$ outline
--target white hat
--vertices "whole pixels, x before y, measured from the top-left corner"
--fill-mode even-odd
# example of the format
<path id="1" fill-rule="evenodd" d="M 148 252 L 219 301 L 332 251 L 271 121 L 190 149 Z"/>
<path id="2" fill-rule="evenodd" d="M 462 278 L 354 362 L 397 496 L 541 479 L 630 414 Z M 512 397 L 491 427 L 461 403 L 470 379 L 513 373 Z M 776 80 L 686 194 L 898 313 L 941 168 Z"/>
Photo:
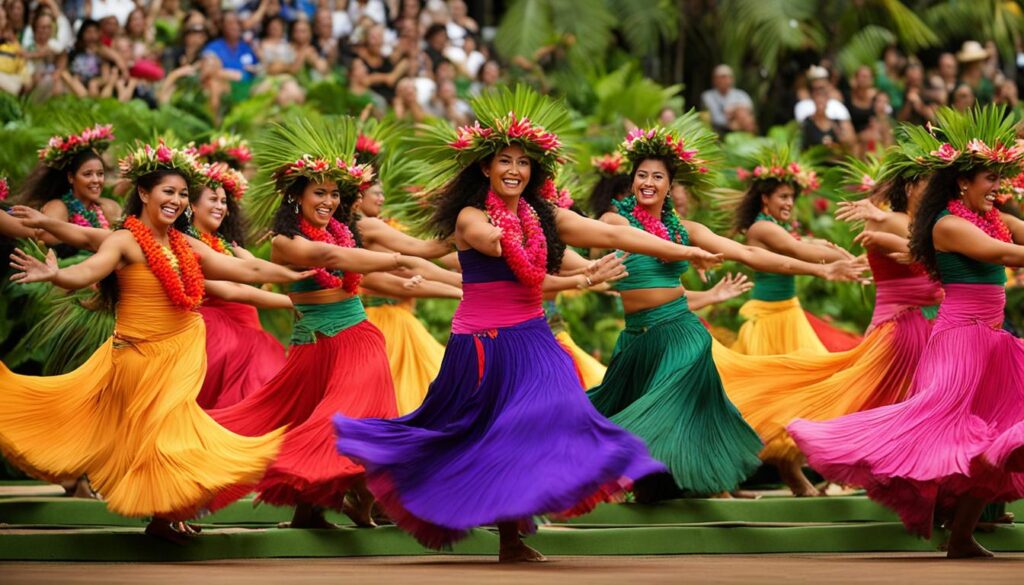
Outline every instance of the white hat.
<path id="1" fill-rule="evenodd" d="M 966 63 L 971 62 L 988 59 L 989 55 L 988 51 L 977 41 L 970 40 L 964 42 L 961 49 L 956 55 L 957 60 L 962 63 Z"/>
<path id="2" fill-rule="evenodd" d="M 816 65 L 812 65 L 807 72 L 807 79 L 810 81 L 817 80 L 828 79 L 829 75 L 828 71 L 826 68 Z"/>

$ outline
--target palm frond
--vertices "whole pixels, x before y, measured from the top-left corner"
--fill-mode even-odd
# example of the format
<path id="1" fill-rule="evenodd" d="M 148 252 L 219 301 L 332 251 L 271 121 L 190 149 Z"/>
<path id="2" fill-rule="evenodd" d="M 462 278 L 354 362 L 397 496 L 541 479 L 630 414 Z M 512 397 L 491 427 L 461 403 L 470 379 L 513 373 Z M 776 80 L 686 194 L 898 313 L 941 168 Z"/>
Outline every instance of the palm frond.
<path id="1" fill-rule="evenodd" d="M 655 0 L 647 2 L 637 2 L 629 0 L 608 0 L 609 9 L 619 23 L 617 27 L 635 55 L 642 56 L 651 54 L 658 50 L 662 44 L 675 41 L 678 36 L 680 15 L 677 6 L 670 0 Z"/>
<path id="2" fill-rule="evenodd" d="M 28 348 L 43 348 L 43 375 L 57 375 L 71 371 L 86 361 L 113 333 L 115 321 L 113 312 L 88 310 L 82 303 L 91 299 L 95 292 L 89 288 L 71 293 L 54 288 L 50 305 L 44 316 L 34 324 L 26 335 L 13 350 L 15 354 Z"/>
<path id="3" fill-rule="evenodd" d="M 879 59 L 886 47 L 896 42 L 896 36 L 886 28 L 874 25 L 868 25 L 855 34 L 843 47 L 839 52 L 837 60 L 841 70 L 847 74 L 851 74 L 861 65 L 871 66 Z"/>

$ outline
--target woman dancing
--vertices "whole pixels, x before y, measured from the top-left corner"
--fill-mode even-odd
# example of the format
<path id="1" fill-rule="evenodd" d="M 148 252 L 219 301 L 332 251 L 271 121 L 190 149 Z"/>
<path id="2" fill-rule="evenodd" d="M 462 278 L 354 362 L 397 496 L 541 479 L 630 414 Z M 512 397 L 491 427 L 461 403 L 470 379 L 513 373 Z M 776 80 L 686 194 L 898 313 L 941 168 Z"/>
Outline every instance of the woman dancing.
<path id="1" fill-rule="evenodd" d="M 993 206 L 1002 173 L 1016 172 L 1024 159 L 1024 150 L 1016 144 L 1012 120 L 1006 120 L 1001 108 L 989 107 L 960 113 L 941 108 L 934 136 L 923 130 L 909 134 L 908 158 L 932 173 L 911 224 L 910 251 L 943 285 L 946 293 L 906 401 L 824 422 L 795 421 L 787 428 L 813 468 L 832 481 L 865 487 L 871 498 L 895 510 L 909 531 L 924 537 L 931 535 L 934 517 L 949 521 L 948 558 L 991 556 L 972 536 L 985 503 L 1011 501 L 1024 497 L 1024 420 L 1024 344 L 1001 329 L 1005 296 L 1005 266 L 1024 267 L 1024 223 L 1011 217 L 1009 226 Z"/>
<path id="2" fill-rule="evenodd" d="M 604 269 L 594 276 L 555 277 L 566 244 L 590 248 L 619 248 L 709 266 L 719 258 L 696 248 L 673 244 L 637 231 L 602 224 L 548 204 L 538 192 L 563 155 L 557 133 L 569 122 L 565 107 L 523 87 L 490 93 L 472 101 L 480 123 L 452 132 L 445 128 L 431 128 L 418 151 L 424 153 L 436 182 L 428 187 L 434 212 L 430 225 L 440 238 L 454 235 L 463 272 L 464 297 L 457 310 L 441 370 L 420 409 L 395 421 L 336 417 L 339 451 L 365 464 L 370 488 L 391 518 L 426 546 L 441 548 L 465 536 L 472 527 L 498 523 L 501 562 L 540 561 L 544 557 L 521 541 L 520 533 L 535 530 L 531 517 L 551 513 L 579 514 L 617 495 L 633 480 L 664 469 L 648 456 L 642 442 L 597 414 L 582 393 L 571 360 L 555 340 L 543 317 L 541 291 L 589 286 L 610 277 Z M 603 260 L 604 268 L 619 264 Z"/>
<path id="3" fill-rule="evenodd" d="M 15 282 L 49 281 L 65 289 L 77 289 L 100 282 L 106 298 L 116 304 L 117 332 L 84 365 L 68 374 L 50 377 L 20 376 L 0 365 L 0 389 L 5 407 L 0 413 L 0 449 L 8 459 L 32 475 L 51 480 L 87 474 L 113 512 L 132 517 L 152 517 L 146 533 L 179 542 L 192 532 L 187 525 L 171 525 L 193 517 L 221 492 L 238 483 L 256 481 L 274 457 L 281 441 L 279 431 L 252 438 L 237 436 L 218 425 L 195 403 L 205 372 L 204 325 L 196 310 L 204 295 L 204 279 L 287 283 L 307 276 L 264 261 L 227 258 L 171 227 L 188 204 L 188 189 L 196 172 L 194 158 L 162 145 L 140 147 L 121 161 L 122 175 L 135 185 L 126 206 L 125 225 L 104 241 L 95 255 L 72 267 L 59 270 L 52 252 L 43 263 L 19 250 L 12 255 Z"/>
<path id="4" fill-rule="evenodd" d="M 891 259 L 889 253 L 906 252 L 909 218 L 916 210 L 923 185 L 919 165 L 906 165 L 907 157 L 898 151 L 890 154 L 884 170 L 875 169 L 874 176 L 885 175 L 876 185 L 867 187 L 874 192 L 870 200 L 891 210 L 885 213 L 873 205 L 858 203 L 842 207 L 841 216 L 850 218 L 864 216 L 872 209 L 880 215 L 868 220 L 865 231 L 856 237 L 868 250 L 867 259 L 872 268 L 876 284 L 876 300 L 871 325 L 862 343 L 846 352 L 818 354 L 799 352 L 778 356 L 754 356 L 739 354 L 717 344 L 714 348 L 714 356 L 727 393 L 766 445 L 759 455 L 763 461 L 778 468 L 782 479 L 796 496 L 822 495 L 803 474 L 805 458 L 784 428 L 795 419 L 824 420 L 859 411 L 899 402 L 905 398 L 930 331 L 930 325 L 922 308 L 934 305 L 942 298 L 941 287 L 929 278 L 920 264 L 906 266 Z M 859 183 L 863 177 L 876 181 L 862 170 L 856 174 Z"/>
<path id="5" fill-rule="evenodd" d="M 748 174 L 741 175 L 751 182 L 736 210 L 735 226 L 738 232 L 745 234 L 748 245 L 760 248 L 804 262 L 827 263 L 851 259 L 853 255 L 830 243 L 812 239 L 801 239 L 792 226 L 796 198 L 802 193 L 817 190 L 819 183 L 816 173 L 808 167 L 793 160 L 787 147 L 768 146 L 759 153 L 757 166 Z M 732 349 L 739 353 L 753 355 L 774 355 L 802 351 L 822 354 L 830 351 L 824 342 L 828 340 L 832 350 L 848 349 L 856 344 L 856 340 L 849 341 L 849 335 L 832 335 L 838 332 L 823 322 L 816 329 L 800 306 L 793 275 L 768 271 L 756 271 L 752 298 L 741 307 L 739 314 L 745 318 Z"/>
<path id="6" fill-rule="evenodd" d="M 600 413 L 645 439 L 654 457 L 666 464 L 678 489 L 702 495 L 715 495 L 731 491 L 760 465 L 757 455 L 762 443 L 726 396 L 711 354 L 712 337 L 688 307 L 686 290 L 680 284 L 681 275 L 689 268 L 686 262 L 664 262 L 650 255 L 632 254 L 625 262 L 630 275 L 614 286 L 621 292 L 627 326 L 620 336 L 603 383 L 587 393 Z M 632 165 L 631 193 L 601 218 L 604 223 L 686 245 L 694 245 L 759 269 L 788 274 L 812 274 L 831 279 L 851 279 L 862 271 L 861 262 L 842 261 L 826 265 L 803 262 L 717 236 L 700 223 L 682 220 L 665 199 L 674 180 L 695 191 L 710 185 L 706 159 L 714 156 L 715 135 L 692 113 L 680 119 L 674 129 L 638 129 L 629 133 L 621 149 Z M 637 501 L 651 502 L 674 491 L 663 476 L 638 484 Z"/>

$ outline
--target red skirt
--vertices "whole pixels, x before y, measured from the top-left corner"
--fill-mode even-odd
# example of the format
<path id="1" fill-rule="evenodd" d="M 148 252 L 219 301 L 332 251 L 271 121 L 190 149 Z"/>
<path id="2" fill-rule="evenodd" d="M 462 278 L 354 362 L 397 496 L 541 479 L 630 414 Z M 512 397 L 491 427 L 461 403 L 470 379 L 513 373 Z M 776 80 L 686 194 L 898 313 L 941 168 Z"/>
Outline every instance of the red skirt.
<path id="1" fill-rule="evenodd" d="M 203 409 L 224 408 L 233 405 L 260 388 L 276 374 L 285 364 L 285 352 L 283 346 L 272 336 L 262 329 L 256 309 L 249 305 L 210 298 L 199 309 L 206 326 L 207 373 L 197 401 Z"/>
<path id="2" fill-rule="evenodd" d="M 832 353 L 847 351 L 859 345 L 863 337 L 843 330 L 831 324 L 811 313 L 807 311 L 804 311 L 811 326 L 825 347 Z"/>
<path id="3" fill-rule="evenodd" d="M 233 432 L 247 436 L 257 436 L 284 425 L 289 425 L 279 454 L 257 486 L 241 486 L 230 495 L 215 502 L 211 509 L 222 507 L 253 489 L 259 494 L 257 500 L 280 506 L 307 504 L 341 510 L 344 494 L 364 472 L 363 467 L 337 453 L 331 418 L 339 413 L 352 418 L 394 418 L 398 415 L 396 398 L 382 334 L 370 321 L 363 321 L 330 337 L 318 335 L 315 343 L 292 346 L 284 366 L 265 386 L 231 407 L 208 411 L 216 421 Z"/>

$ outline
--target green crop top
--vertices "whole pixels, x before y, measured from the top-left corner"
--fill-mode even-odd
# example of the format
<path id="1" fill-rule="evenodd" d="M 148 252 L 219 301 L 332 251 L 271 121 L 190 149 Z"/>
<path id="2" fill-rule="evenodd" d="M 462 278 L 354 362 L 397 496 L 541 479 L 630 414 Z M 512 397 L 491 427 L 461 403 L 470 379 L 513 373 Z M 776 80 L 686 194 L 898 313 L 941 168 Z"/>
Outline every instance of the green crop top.
<path id="1" fill-rule="evenodd" d="M 944 284 L 987 284 L 1006 285 L 1006 271 L 1003 265 L 984 262 L 970 258 L 959 253 L 943 252 L 936 250 L 936 258 L 940 280 Z M 944 210 L 936 216 L 936 222 L 943 217 L 950 214 L 949 210 Z"/>
<path id="2" fill-rule="evenodd" d="M 615 290 L 622 291 L 661 288 L 675 288 L 681 285 L 680 277 L 688 270 L 689 263 L 685 261 L 663 262 L 656 258 L 640 254 L 632 254 L 624 261 L 629 275 L 625 278 L 612 284 Z"/>
<path id="3" fill-rule="evenodd" d="M 751 294 L 751 298 L 760 301 L 781 301 L 790 299 L 796 297 L 795 275 L 790 275 L 761 272 L 754 272 L 754 287 Z"/>

